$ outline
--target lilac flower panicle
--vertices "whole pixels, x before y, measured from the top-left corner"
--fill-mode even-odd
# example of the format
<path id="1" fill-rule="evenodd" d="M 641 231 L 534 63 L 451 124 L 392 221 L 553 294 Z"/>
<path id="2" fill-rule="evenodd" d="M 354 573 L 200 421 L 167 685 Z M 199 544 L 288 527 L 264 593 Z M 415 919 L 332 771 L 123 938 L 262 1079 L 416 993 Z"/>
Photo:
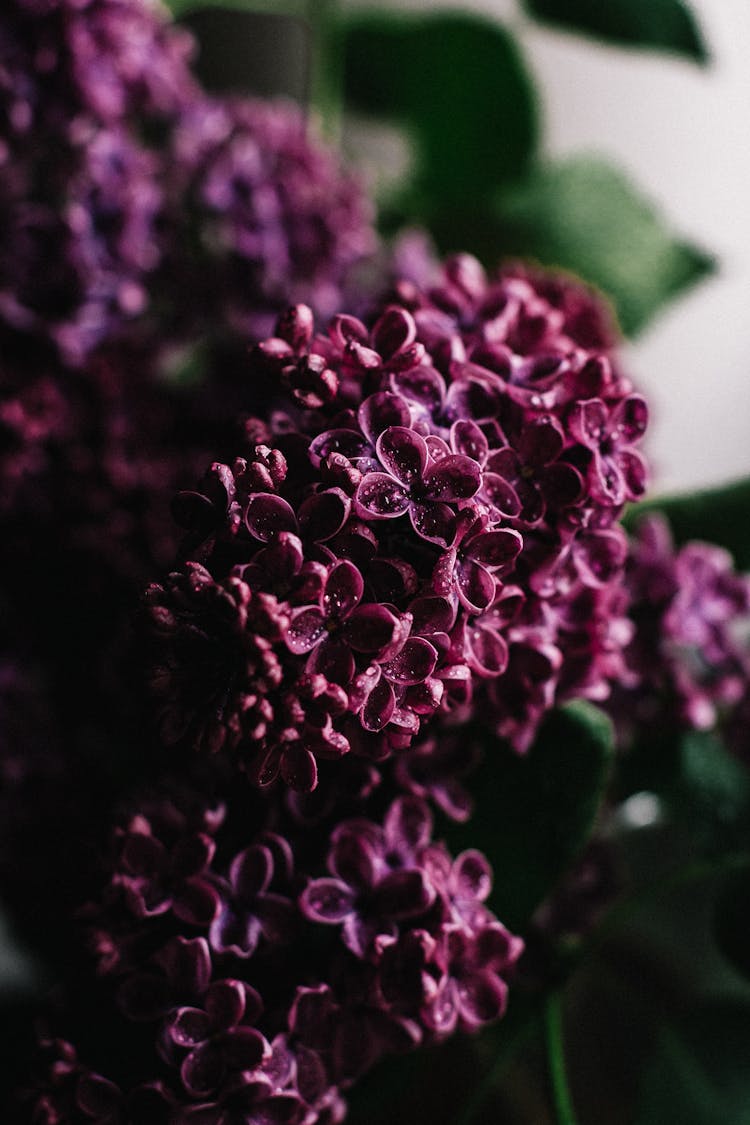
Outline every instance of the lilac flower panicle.
<path id="1" fill-rule="evenodd" d="M 750 622 L 750 577 L 735 572 L 732 558 L 724 549 L 702 542 L 689 542 L 678 548 L 673 544 L 667 521 L 658 516 L 647 516 L 640 521 L 630 547 L 627 572 L 628 611 L 634 631 L 626 652 L 629 679 L 628 690 L 618 691 L 612 699 L 611 710 L 625 740 L 630 741 L 634 722 L 657 723 L 671 729 L 708 729 L 730 719 L 747 693 L 750 668 L 748 629 Z"/>
<path id="2" fill-rule="evenodd" d="M 115 829 L 104 894 L 84 911 L 91 950 L 97 959 L 101 984 L 113 986 L 119 1011 L 118 1043 L 129 1042 L 137 1071 L 114 1053 L 108 1075 L 87 1067 L 84 1048 L 64 1040 L 42 1043 L 41 1076 L 33 1095 L 33 1120 L 43 1122 L 193 1122 L 328 1125 L 344 1119 L 342 1092 L 384 1055 L 444 1039 L 459 1029 L 473 1031 L 503 1015 L 509 978 L 523 947 L 484 905 L 491 889 L 491 870 L 481 853 L 468 850 L 454 860 L 432 837 L 432 818 L 424 801 L 411 795 L 395 799 L 381 820 L 362 815 L 339 824 L 326 844 L 317 833 L 287 836 L 261 828 L 241 851 L 233 852 L 237 826 L 230 815 L 183 787 L 123 812 Z M 214 890 L 218 905 L 214 913 L 184 909 L 187 883 L 197 879 Z M 284 947 L 283 930 L 296 933 L 294 947 Z M 143 900 L 159 879 L 147 910 Z M 146 880 L 133 894 L 133 878 Z M 105 1023 L 96 1035 L 110 1034 Z"/>
<path id="3" fill-rule="evenodd" d="M 246 427 L 248 446 L 232 464 L 215 464 L 201 487 L 178 498 L 175 510 L 187 529 L 186 566 L 146 595 L 157 666 L 153 684 L 164 732 L 202 748 L 230 752 L 257 784 L 266 786 L 280 777 L 301 792 L 315 787 L 321 762 L 352 753 L 378 763 L 429 736 L 430 724 L 482 714 L 521 751 L 528 747 L 545 712 L 559 700 L 579 696 L 602 700 L 624 672 L 623 649 L 631 639 L 620 588 L 627 543 L 617 524 L 624 503 L 642 495 L 646 467 L 637 445 L 646 426 L 647 409 L 607 349 L 605 331 L 567 335 L 565 294 L 520 270 L 488 279 L 475 259 L 449 259 L 437 284 L 424 293 L 413 282 L 399 282 L 366 322 L 342 313 L 316 336 L 310 309 L 292 307 L 253 353 L 254 373 L 273 412 Z M 572 306 L 594 298 L 578 289 Z"/>

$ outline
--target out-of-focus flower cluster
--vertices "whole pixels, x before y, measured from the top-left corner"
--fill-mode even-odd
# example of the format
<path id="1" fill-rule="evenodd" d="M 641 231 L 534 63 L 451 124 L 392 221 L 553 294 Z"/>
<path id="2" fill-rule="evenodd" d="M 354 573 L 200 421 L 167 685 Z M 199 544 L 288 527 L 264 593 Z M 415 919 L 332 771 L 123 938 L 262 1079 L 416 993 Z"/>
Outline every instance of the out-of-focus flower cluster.
<path id="1" fill-rule="evenodd" d="M 722 548 L 703 542 L 690 542 L 675 548 L 667 522 L 657 515 L 641 518 L 631 544 L 626 574 L 630 615 L 635 631 L 626 656 L 632 679 L 629 690 L 617 690 L 610 704 L 623 744 L 631 744 L 639 729 L 679 730 L 690 729 L 705 730 L 728 723 L 746 694 L 750 671 L 750 575 L 736 573 L 731 555 Z"/>
<path id="2" fill-rule="evenodd" d="M 591 347 L 593 314 L 586 322 L 586 346 L 574 337 L 582 318 L 545 298 L 531 278 L 510 272 L 488 280 L 476 260 L 461 256 L 447 263 L 441 283 L 427 292 L 403 282 L 367 324 L 346 314 L 332 318 L 326 335 L 315 335 L 311 310 L 299 305 L 280 319 L 276 335 L 256 347 L 253 374 L 269 405 L 263 418 L 246 422 L 247 450 L 231 464 L 215 463 L 198 490 L 179 494 L 174 512 L 188 531 L 184 566 L 148 592 L 148 609 L 157 654 L 152 686 L 159 702 L 164 739 L 233 753 L 261 787 L 281 776 L 296 790 L 314 789 L 319 761 L 354 752 L 377 762 L 411 745 L 435 716 L 460 721 L 478 708 L 521 751 L 528 747 L 544 713 L 558 700 L 574 696 L 601 699 L 625 672 L 623 649 L 632 636 L 621 579 L 628 544 L 617 522 L 624 504 L 644 491 L 647 470 L 637 447 L 646 425 L 646 406 L 603 349 Z M 594 301 L 578 289 L 578 306 Z"/>
<path id="3" fill-rule="evenodd" d="M 432 837 L 432 820 L 424 801 L 410 796 L 396 798 L 377 821 L 364 816 L 340 821 L 329 835 L 311 834 L 292 821 L 263 828 L 263 815 L 249 837 L 243 813 L 239 836 L 224 807 L 183 792 L 154 798 L 119 819 L 103 898 L 87 910 L 90 946 L 102 980 L 114 989 L 121 1049 L 109 1052 L 109 1071 L 98 1073 L 66 1042 L 51 1043 L 46 1075 L 35 1097 L 34 1122 L 120 1121 L 140 1125 L 147 1121 L 334 1123 L 345 1116 L 341 1093 L 384 1055 L 443 1039 L 459 1028 L 474 1030 L 499 1016 L 506 1006 L 506 981 L 523 947 L 483 905 L 492 885 L 489 867 L 479 852 L 466 851 L 454 859 Z M 128 1077 L 134 1056 L 141 1060 L 138 1081 Z M 106 1027 L 95 1029 L 99 1057 Z"/>

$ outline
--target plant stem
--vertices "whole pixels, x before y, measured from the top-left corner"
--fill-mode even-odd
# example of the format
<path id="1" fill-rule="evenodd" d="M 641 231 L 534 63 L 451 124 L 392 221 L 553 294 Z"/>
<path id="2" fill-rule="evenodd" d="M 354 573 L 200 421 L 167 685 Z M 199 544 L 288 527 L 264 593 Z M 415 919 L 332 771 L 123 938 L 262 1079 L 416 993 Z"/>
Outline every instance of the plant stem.
<path id="1" fill-rule="evenodd" d="M 558 1125 L 576 1125 L 576 1120 L 566 1076 L 561 998 L 559 993 L 554 993 L 547 1000 L 544 1014 L 547 1050 L 553 1099 Z"/>

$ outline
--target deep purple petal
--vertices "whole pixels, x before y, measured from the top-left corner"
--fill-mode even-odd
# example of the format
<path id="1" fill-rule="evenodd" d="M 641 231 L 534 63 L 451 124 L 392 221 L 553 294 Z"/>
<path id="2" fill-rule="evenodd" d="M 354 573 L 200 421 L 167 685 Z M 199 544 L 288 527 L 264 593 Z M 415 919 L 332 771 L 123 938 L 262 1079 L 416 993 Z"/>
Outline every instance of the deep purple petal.
<path id="1" fill-rule="evenodd" d="M 216 1089 L 221 1081 L 225 1071 L 225 1066 L 222 1052 L 212 1044 L 206 1043 L 194 1048 L 183 1061 L 180 1071 L 182 1080 L 188 1092 L 194 1096 L 206 1095 Z"/>
<path id="2" fill-rule="evenodd" d="M 329 924 L 339 924 L 354 910 L 355 894 L 347 884 L 336 878 L 322 878 L 311 881 L 300 896 L 300 909 L 309 920 Z"/>
<path id="3" fill-rule="evenodd" d="M 326 623 L 324 615 L 318 607 L 312 606 L 302 606 L 292 611 L 289 624 L 284 638 L 290 651 L 296 655 L 301 655 L 311 651 L 322 639 L 326 633 Z"/>
<path id="4" fill-rule="evenodd" d="M 386 726 L 392 717 L 396 705 L 395 695 L 391 686 L 385 678 L 381 677 L 369 694 L 367 698 L 361 713 L 361 723 L 364 729 L 371 732 L 378 732 Z"/>
<path id="5" fill-rule="evenodd" d="M 327 636 L 314 652 L 308 665 L 308 671 L 324 676 L 328 681 L 346 687 L 354 677 L 356 670 L 355 660 L 349 645 L 343 640 L 339 640 Z"/>
<path id="6" fill-rule="evenodd" d="M 364 400 L 359 408 L 357 417 L 361 428 L 366 437 L 374 446 L 382 432 L 391 426 L 408 427 L 411 420 L 410 410 L 407 402 L 402 396 L 386 391 L 381 391 L 369 396 Z"/>
<path id="7" fill-rule="evenodd" d="M 341 489 L 333 488 L 315 494 L 309 497 L 299 506 L 299 525 L 304 536 L 316 542 L 324 542 L 332 538 L 342 529 L 348 518 L 351 508 L 351 501 Z"/>
<path id="8" fill-rule="evenodd" d="M 574 439 L 590 449 L 598 449 L 607 436 L 608 414 L 605 404 L 599 399 L 591 399 L 575 403 L 571 409 L 568 419 L 568 428 Z"/>
<path id="9" fill-rule="evenodd" d="M 399 307 L 391 307 L 386 310 L 373 327 L 372 334 L 373 345 L 384 358 L 388 359 L 397 352 L 410 346 L 416 338 L 417 331 L 414 319 L 408 311 Z"/>
<path id="10" fill-rule="evenodd" d="M 460 454 L 455 454 L 443 459 L 428 470 L 424 477 L 424 486 L 427 497 L 434 501 L 448 502 L 472 498 L 480 488 L 482 481 L 480 466 L 472 459 Z"/>
<path id="11" fill-rule="evenodd" d="M 266 1052 L 266 1042 L 262 1034 L 254 1028 L 245 1026 L 234 1027 L 222 1037 L 222 1048 L 226 1062 L 232 1069 L 247 1071 L 254 1070 L 262 1061 Z"/>
<path id="12" fill-rule="evenodd" d="M 497 1019 L 504 1013 L 507 1001 L 507 985 L 491 972 L 480 973 L 460 982 L 458 988 L 458 995 L 461 1017 L 467 1029 L 472 1030 Z"/>
<path id="13" fill-rule="evenodd" d="M 203 879 L 193 878 L 184 881 L 174 895 L 173 902 L 173 912 L 175 916 L 191 925 L 203 927 L 208 927 L 217 915 L 221 905 L 220 896 L 214 887 Z"/>
<path id="14" fill-rule="evenodd" d="M 245 521 L 249 531 L 256 538 L 264 542 L 269 542 L 278 532 L 297 532 L 297 521 L 293 510 L 289 504 L 281 497 L 271 493 L 256 493 L 250 496 L 245 517 Z"/>
<path id="15" fill-rule="evenodd" d="M 306 793 L 311 792 L 317 787 L 318 779 L 318 771 L 315 756 L 310 750 L 296 742 L 285 747 L 281 760 L 280 767 L 282 776 L 287 785 L 297 792 Z"/>
<path id="16" fill-rule="evenodd" d="M 410 510 L 410 519 L 414 529 L 420 537 L 445 547 L 452 541 L 455 535 L 456 520 L 454 511 L 446 504 L 430 502 L 423 504 L 413 504 Z"/>
<path id="17" fill-rule="evenodd" d="M 364 589 L 364 582 L 360 573 L 356 566 L 348 560 L 342 560 L 332 567 L 328 575 L 325 586 L 322 602 L 325 615 L 335 621 L 340 621 L 348 616 L 361 600 Z"/>
<path id="18" fill-rule="evenodd" d="M 559 421 L 551 416 L 547 416 L 529 421 L 523 429 L 517 448 L 519 456 L 523 463 L 534 468 L 542 467 L 557 459 L 562 451 L 565 443 L 565 437 L 563 429 Z"/>
<path id="19" fill-rule="evenodd" d="M 372 457 L 372 451 L 367 440 L 356 430 L 340 428 L 327 431 L 321 434 L 312 441 L 309 448 L 310 459 L 316 468 L 332 453 L 340 453 L 349 460 L 356 463 L 358 459 Z"/>
<path id="20" fill-rule="evenodd" d="M 101 1120 L 114 1113 L 122 1102 L 122 1093 L 116 1085 L 98 1074 L 84 1074 L 80 1077 L 76 1086 L 76 1106 L 88 1116 Z"/>
<path id="21" fill-rule="evenodd" d="M 371 908 L 378 916 L 396 921 L 417 916 L 425 911 L 435 899 L 435 891 L 421 870 L 394 870 L 380 880 L 372 895 Z"/>
<path id="22" fill-rule="evenodd" d="M 484 628 L 480 625 L 476 625 L 467 631 L 467 638 L 470 649 L 470 660 L 473 668 L 480 676 L 495 677 L 501 675 L 507 668 L 509 656 L 507 642 L 493 629 Z"/>
<path id="23" fill-rule="evenodd" d="M 504 516 L 515 517 L 521 513 L 521 503 L 515 488 L 505 477 L 496 472 L 484 471 L 482 479 L 482 494 L 491 505 Z"/>
<path id="24" fill-rule="evenodd" d="M 406 796 L 393 801 L 384 821 L 384 830 L 388 847 L 400 851 L 406 848 L 412 852 L 428 844 L 432 834 L 433 819 L 427 804 L 419 798 Z"/>
<path id="25" fill-rule="evenodd" d="M 469 558 L 458 562 L 455 574 L 457 591 L 461 601 L 471 613 L 480 613 L 489 608 L 495 598 L 497 585 L 495 578 L 485 567 Z"/>
<path id="26" fill-rule="evenodd" d="M 540 471 L 538 479 L 546 501 L 551 506 L 558 509 L 577 503 L 582 497 L 583 491 L 583 480 L 579 471 L 567 463 L 558 461 Z"/>
<path id="27" fill-rule="evenodd" d="M 238 854 L 234 859 L 230 867 L 230 880 L 236 895 L 245 902 L 250 902 L 268 887 L 273 874 L 273 858 L 268 848 L 258 844 L 253 844 Z"/>
<path id="28" fill-rule="evenodd" d="M 469 558 L 493 570 L 506 569 L 513 565 L 523 546 L 523 539 L 517 531 L 510 529 L 500 529 L 480 533 L 463 545 L 463 552 Z"/>
<path id="29" fill-rule="evenodd" d="M 648 407 L 644 397 L 634 394 L 629 396 L 616 407 L 612 414 L 610 421 L 610 430 L 614 441 L 619 445 L 629 445 L 637 441 L 643 436 L 648 424 Z"/>
<path id="30" fill-rule="evenodd" d="M 410 637 L 396 656 L 382 666 L 384 675 L 391 681 L 401 685 L 417 684 L 431 675 L 435 668 L 437 661 L 437 653 L 434 647 L 425 639 L 418 637 Z"/>
<path id="31" fill-rule="evenodd" d="M 474 421 L 469 419 L 456 421 L 451 428 L 451 444 L 455 453 L 467 456 L 481 465 L 485 462 L 488 452 L 488 442 L 484 433 Z"/>
<path id="32" fill-rule="evenodd" d="M 206 1012 L 196 1008 L 188 1007 L 179 1008 L 169 1021 L 169 1036 L 177 1046 L 185 1048 L 192 1048 L 207 1040 L 211 1033 L 211 1026 L 209 1018 Z"/>
<path id="33" fill-rule="evenodd" d="M 422 479 L 428 460 L 427 449 L 424 439 L 413 430 L 403 426 L 390 426 L 378 438 L 376 448 L 379 460 L 388 473 L 403 485 L 408 487 Z"/>
<path id="34" fill-rule="evenodd" d="M 492 887 L 492 874 L 490 866 L 485 856 L 477 850 L 471 849 L 460 854 L 456 859 L 453 865 L 453 875 L 457 894 L 463 898 L 484 902 L 489 895 Z"/>
<path id="35" fill-rule="evenodd" d="M 634 500 L 640 498 L 646 490 L 648 482 L 648 469 L 644 458 L 637 450 L 624 450 L 619 453 L 618 459 L 619 465 L 624 477 L 629 499 Z"/>
<path id="36" fill-rule="evenodd" d="M 393 376 L 392 381 L 394 388 L 409 400 L 413 401 L 423 407 L 429 413 L 434 416 L 441 412 L 446 393 L 445 382 L 442 376 L 433 367 L 422 365 L 409 371 L 400 373 Z"/>
<path id="37" fill-rule="evenodd" d="M 392 643 L 399 627 L 398 619 L 383 605 L 373 603 L 358 606 L 351 614 L 345 623 L 344 634 L 347 643 L 354 651 L 364 653 L 375 653 L 385 648 Z"/>
<path id="38" fill-rule="evenodd" d="M 214 1030 L 225 1030 L 236 1026 L 242 1018 L 245 1010 L 245 988 L 241 981 L 227 979 L 216 981 L 210 986 L 205 999 L 205 1009 Z"/>
<path id="39" fill-rule="evenodd" d="M 378 518 L 396 518 L 408 511 L 411 505 L 411 499 L 407 490 L 389 474 L 374 472 L 365 475 L 359 485 L 355 497 L 356 502 L 364 511 L 366 516 Z"/>

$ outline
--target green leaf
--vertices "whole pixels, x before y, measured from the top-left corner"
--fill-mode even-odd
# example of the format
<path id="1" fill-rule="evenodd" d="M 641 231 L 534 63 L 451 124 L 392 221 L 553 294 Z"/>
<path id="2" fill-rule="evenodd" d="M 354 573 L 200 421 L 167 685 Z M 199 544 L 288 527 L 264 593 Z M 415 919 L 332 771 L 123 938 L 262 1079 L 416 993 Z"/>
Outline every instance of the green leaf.
<path id="1" fill-rule="evenodd" d="M 714 934 L 717 946 L 739 973 L 750 979 L 750 864 L 746 864 L 727 875 L 717 897 L 714 913 Z"/>
<path id="2" fill-rule="evenodd" d="M 470 782 L 475 799 L 475 813 L 467 825 L 453 828 L 445 834 L 453 851 L 475 846 L 485 852 L 494 868 L 494 886 L 489 905 L 509 928 L 524 928 L 537 905 L 541 902 L 580 851 L 589 837 L 608 777 L 612 755 L 612 730 L 608 718 L 590 704 L 576 701 L 556 711 L 547 718 L 533 747 L 524 757 L 516 754 L 504 743 L 485 744 L 484 761 Z"/>
<path id="3" fill-rule="evenodd" d="M 745 767 L 728 753 L 718 735 L 711 731 L 690 731 L 683 737 L 680 748 L 679 774 L 667 795 L 674 811 L 690 827 L 692 839 L 701 848 L 711 854 L 744 851 L 748 842 L 750 799 L 750 775 Z"/>
<path id="4" fill-rule="evenodd" d="M 538 168 L 527 180 L 498 196 L 497 219 L 505 253 L 536 259 L 543 265 L 567 269 L 600 288 L 613 302 L 623 329 L 628 335 L 638 332 L 665 303 L 711 271 L 713 263 L 709 255 L 673 236 L 660 216 L 621 171 L 597 157 L 580 157 Z"/>
<path id="5" fill-rule="evenodd" d="M 579 32 L 614 43 L 639 48 L 672 52 L 686 56 L 700 63 L 707 62 L 708 53 L 691 11 L 679 0 L 525 0 L 525 4 L 531 15 L 572 31 Z"/>
<path id="6" fill-rule="evenodd" d="M 253 13 L 270 13 L 283 16 L 304 16 L 307 6 L 304 0 L 165 0 L 166 6 L 176 18 L 182 17 L 185 13 L 194 11 L 217 8 Z"/>
<path id="7" fill-rule="evenodd" d="M 663 1125 L 666 1121 L 685 1125 L 750 1125 L 750 1069 L 747 1062 L 748 1043 L 750 1039 L 750 1007 L 744 1004 L 714 1001 L 699 1005 L 680 1019 L 662 1029 L 652 1058 L 644 1073 L 635 1125 Z"/>
<path id="8" fill-rule="evenodd" d="M 691 540 L 700 540 L 718 544 L 732 553 L 738 570 L 750 570 L 750 478 L 719 487 L 685 495 L 658 497 L 631 507 L 624 522 L 629 529 L 635 528 L 644 515 L 660 512 L 668 519 L 676 542 L 681 544 Z"/>
<path id="9" fill-rule="evenodd" d="M 474 15 L 452 14 L 411 17 L 372 15 L 350 17 L 342 28 L 345 96 L 350 107 L 363 114 L 388 119 L 407 127 L 418 149 L 415 181 L 409 188 L 411 218 L 421 218 L 420 205 L 431 208 L 490 197 L 498 186 L 519 177 L 527 168 L 537 143 L 537 113 L 533 88 L 514 38 L 497 23 Z"/>

